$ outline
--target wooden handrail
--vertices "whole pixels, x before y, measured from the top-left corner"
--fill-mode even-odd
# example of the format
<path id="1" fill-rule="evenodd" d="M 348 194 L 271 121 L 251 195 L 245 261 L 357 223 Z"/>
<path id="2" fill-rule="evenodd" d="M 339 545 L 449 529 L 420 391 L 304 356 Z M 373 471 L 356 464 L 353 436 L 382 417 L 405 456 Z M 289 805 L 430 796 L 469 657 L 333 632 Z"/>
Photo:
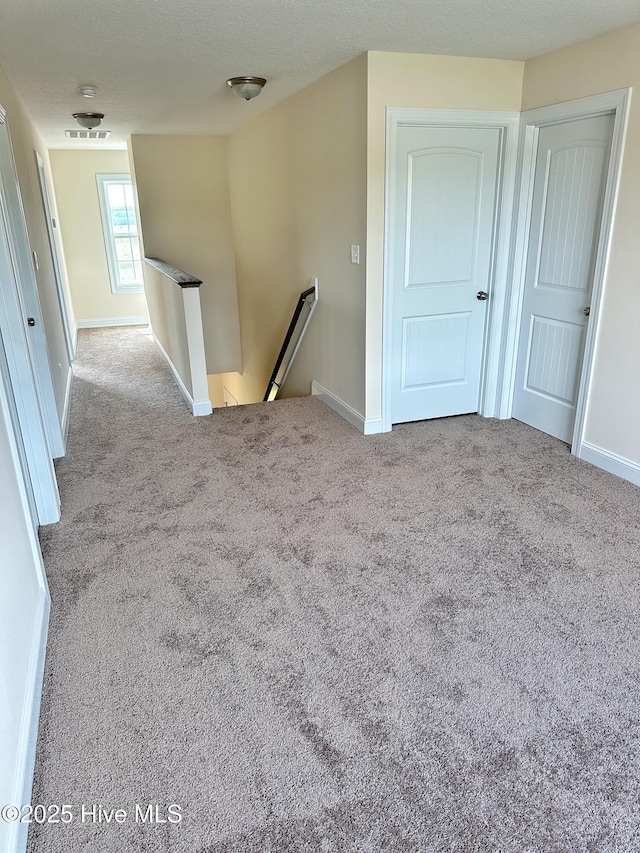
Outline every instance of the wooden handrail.
<path id="1" fill-rule="evenodd" d="M 202 280 L 196 278 L 182 270 L 179 269 L 159 258 L 145 256 L 144 260 L 149 264 L 154 267 L 180 287 L 185 288 L 198 287 L 202 284 Z"/>

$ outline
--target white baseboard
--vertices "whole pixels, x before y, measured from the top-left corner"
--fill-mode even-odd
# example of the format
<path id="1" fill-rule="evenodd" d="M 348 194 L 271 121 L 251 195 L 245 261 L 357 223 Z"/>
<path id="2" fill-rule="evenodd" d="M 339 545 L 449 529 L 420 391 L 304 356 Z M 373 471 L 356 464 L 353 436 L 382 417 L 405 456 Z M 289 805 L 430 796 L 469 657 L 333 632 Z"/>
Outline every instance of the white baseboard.
<path id="1" fill-rule="evenodd" d="M 364 434 L 368 435 L 378 434 L 386 431 L 383 428 L 381 417 L 376 419 L 366 419 L 364 426 Z"/>
<path id="2" fill-rule="evenodd" d="M 178 386 L 184 398 L 188 404 L 194 416 L 203 416 L 210 415 L 213 411 L 210 399 L 202 400 L 194 400 L 184 383 L 171 359 L 159 340 L 156 335 L 152 332 L 153 339 L 167 362 L 172 372 Z"/>
<path id="3" fill-rule="evenodd" d="M 95 328 L 117 326 L 140 325 L 147 325 L 149 321 L 147 316 L 139 316 L 135 317 L 119 317 L 86 319 L 76 320 L 76 329 L 87 328 Z"/>
<path id="4" fill-rule="evenodd" d="M 207 399 L 208 400 L 200 400 L 192 402 L 192 412 L 194 416 L 207 416 L 212 414 L 213 409 L 211 401 Z"/>
<path id="5" fill-rule="evenodd" d="M 69 367 L 65 392 L 65 397 L 63 407 L 62 432 L 64 447 L 66 453 L 66 448 L 68 436 L 70 419 L 70 410 L 71 396 L 73 373 L 71 365 Z"/>
<path id="6" fill-rule="evenodd" d="M 360 432 L 366 435 L 376 434 L 382 432 L 382 423 L 380 419 L 373 419 L 367 420 L 358 412 L 323 386 L 314 380 L 311 385 L 311 394 L 317 397 L 330 408 L 342 417 Z"/>
<path id="7" fill-rule="evenodd" d="M 640 465 L 616 454 L 610 452 L 588 442 L 583 441 L 579 452 L 576 454 L 579 458 L 634 484 L 640 487 Z"/>
<path id="8" fill-rule="evenodd" d="M 41 588 L 28 677 L 29 700 L 25 706 L 22 723 L 22 733 L 18 763 L 21 773 L 21 778 L 16 779 L 15 803 L 28 804 L 31 800 L 35 763 L 46 650 L 49 620 L 50 600 L 47 588 Z M 26 850 L 28 823 L 13 823 L 10 828 L 16 831 L 12 838 L 10 831 L 8 850 L 12 853 L 22 853 Z"/>

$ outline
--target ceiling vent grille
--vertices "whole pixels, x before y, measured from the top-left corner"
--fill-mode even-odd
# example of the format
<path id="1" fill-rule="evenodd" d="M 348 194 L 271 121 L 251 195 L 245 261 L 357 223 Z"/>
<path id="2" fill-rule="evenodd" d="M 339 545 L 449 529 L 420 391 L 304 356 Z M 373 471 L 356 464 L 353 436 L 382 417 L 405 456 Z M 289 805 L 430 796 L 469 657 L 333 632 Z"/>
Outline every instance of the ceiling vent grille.
<path id="1" fill-rule="evenodd" d="M 101 140 L 108 139 L 111 133 L 109 130 L 73 130 L 65 130 L 65 136 L 70 139 L 89 140 Z"/>

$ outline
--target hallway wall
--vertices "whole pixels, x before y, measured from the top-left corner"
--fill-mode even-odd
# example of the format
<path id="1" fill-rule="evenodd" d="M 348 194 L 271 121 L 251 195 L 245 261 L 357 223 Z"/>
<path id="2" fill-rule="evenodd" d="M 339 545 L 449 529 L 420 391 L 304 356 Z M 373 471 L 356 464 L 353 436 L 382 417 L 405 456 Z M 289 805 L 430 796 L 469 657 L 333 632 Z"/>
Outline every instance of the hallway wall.
<path id="1" fill-rule="evenodd" d="M 245 125 L 229 137 L 229 172 L 244 364 L 243 373 L 223 377 L 224 384 L 241 403 L 261 400 L 299 295 L 313 276 L 319 278 L 319 302 L 282 396 L 308 395 L 312 379 L 318 381 L 356 410 L 363 411 L 364 371 L 366 219 L 366 55 L 345 65 Z M 360 244 L 361 264 L 353 265 L 350 260 L 350 244 Z"/>
<path id="2" fill-rule="evenodd" d="M 127 150 L 104 150 L 59 149 L 49 151 L 72 301 L 77 321 L 109 324 L 122 319 L 146 318 L 147 312 L 144 293 L 113 294 L 111 289 L 96 180 L 96 174 L 122 174 L 130 172 Z"/>
<path id="3" fill-rule="evenodd" d="M 227 160 L 227 139 L 214 136 L 159 136 L 133 135 L 130 142 L 131 170 L 137 189 L 144 251 L 147 256 L 156 256 L 203 281 L 200 292 L 208 374 L 214 374 L 242 369 L 235 262 L 232 241 Z"/>

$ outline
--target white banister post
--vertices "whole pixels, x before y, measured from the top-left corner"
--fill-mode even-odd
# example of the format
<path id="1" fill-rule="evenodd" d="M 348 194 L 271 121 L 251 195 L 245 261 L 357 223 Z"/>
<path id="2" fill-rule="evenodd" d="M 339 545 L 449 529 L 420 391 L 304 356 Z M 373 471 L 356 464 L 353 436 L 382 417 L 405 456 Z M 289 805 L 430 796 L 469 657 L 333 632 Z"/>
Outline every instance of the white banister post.
<path id="1" fill-rule="evenodd" d="M 182 291 L 190 369 L 194 415 L 208 415 L 212 413 L 212 406 L 209 397 L 204 339 L 199 287 L 183 287 Z"/>
<path id="2" fill-rule="evenodd" d="M 154 339 L 165 357 L 183 396 L 189 405 L 194 416 L 210 415 L 213 411 L 209 395 L 205 346 L 199 288 L 203 284 L 201 280 L 159 258 L 145 256 L 144 261 L 159 273 L 160 292 L 157 291 L 153 277 L 145 281 L 145 289 Z M 162 291 L 162 281 L 171 282 L 170 289 Z M 175 285 L 180 289 L 181 297 L 174 289 Z"/>

